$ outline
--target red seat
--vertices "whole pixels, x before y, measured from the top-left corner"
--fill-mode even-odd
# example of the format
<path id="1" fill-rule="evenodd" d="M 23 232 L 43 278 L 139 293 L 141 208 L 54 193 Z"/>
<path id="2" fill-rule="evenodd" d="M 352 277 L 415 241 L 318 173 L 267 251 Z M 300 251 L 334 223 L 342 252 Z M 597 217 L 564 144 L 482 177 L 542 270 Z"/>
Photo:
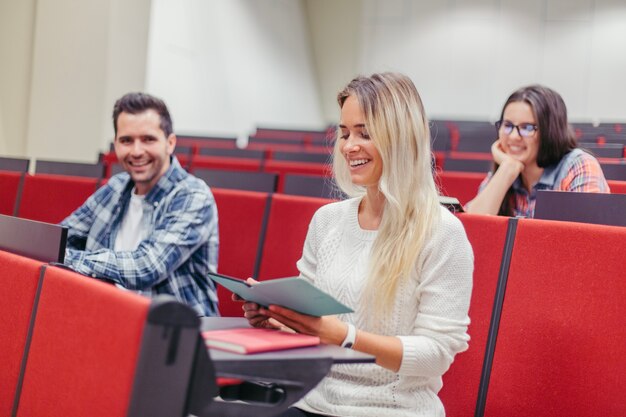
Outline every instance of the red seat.
<path id="1" fill-rule="evenodd" d="M 623 252 L 626 247 L 626 228 L 555 221 L 520 219 L 517 228 L 484 416 L 586 417 L 626 415 L 626 398 L 624 394 L 624 380 L 626 373 L 626 333 L 624 329 L 626 306 L 626 259 Z"/>
<path id="2" fill-rule="evenodd" d="M 96 191 L 98 180 L 94 178 L 88 178 L 41 174 L 25 176 L 23 191 L 18 211 L 18 217 L 52 223 L 58 223 L 83 204 L 88 197 Z"/>
<path id="3" fill-rule="evenodd" d="M 142 334 L 150 303 L 149 299 L 137 295 L 59 268 L 49 267 L 45 273 L 23 383 L 17 416 L 62 416 L 123 417 L 127 416 L 142 338 Z"/>
<path id="4" fill-rule="evenodd" d="M 253 276 L 263 220 L 267 204 L 268 193 L 212 188 L 218 210 L 220 246 L 218 264 L 218 272 L 235 277 L 244 278 Z M 231 292 L 218 285 L 219 312 L 224 316 L 242 316 L 241 304 L 231 301 Z"/>
<path id="5" fill-rule="evenodd" d="M 6 252 L 0 250 L 0 284 L 2 288 L 2 296 L 0 296 L 0 336 L 0 351 L 2 355 L 0 362 L 0 411 L 0 416 L 11 416 L 12 408 L 25 347 L 26 340 L 40 274 L 41 262 L 36 261 Z"/>
<path id="6" fill-rule="evenodd" d="M 331 167 L 327 164 L 303 162 L 267 160 L 263 168 L 265 172 L 274 172 L 279 174 L 279 177 L 277 191 L 282 193 L 284 189 L 285 178 L 285 174 L 309 174 L 325 176 L 331 176 Z"/>
<path id="7" fill-rule="evenodd" d="M 473 279 L 473 287 L 469 313 L 471 321 L 468 331 L 471 337 L 468 350 L 456 356 L 455 360 L 448 371 L 443 375 L 443 387 L 439 394 L 445 408 L 447 417 L 466 417 L 474 416 L 482 367 L 493 305 L 504 246 L 508 222 L 508 218 L 495 216 L 467 214 L 458 214 L 459 218 L 463 224 L 473 249 L 475 261 Z"/>
<path id="8" fill-rule="evenodd" d="M 18 172 L 0 171 L 0 189 L 3 197 L 0 200 L 0 214 L 9 215 L 14 215 L 15 204 L 19 188 L 21 178 L 23 174 Z"/>
<path id="9" fill-rule="evenodd" d="M 448 171 L 444 171 L 439 173 L 435 176 L 435 180 L 441 191 L 442 196 L 443 195 L 457 198 L 462 205 L 466 204 L 476 196 L 480 185 L 486 176 L 484 173 L 462 172 Z"/>
<path id="10" fill-rule="evenodd" d="M 611 193 L 616 194 L 626 194 L 626 181 L 611 180 L 607 180 Z"/>
<path id="11" fill-rule="evenodd" d="M 300 259 L 309 224 L 313 215 L 318 208 L 333 201 L 327 199 L 279 194 L 272 195 L 271 206 L 259 271 L 258 279 L 262 280 L 266 279 L 298 275 L 298 271 L 295 263 Z"/>
<path id="12" fill-rule="evenodd" d="M 244 171 L 260 171 L 262 160 L 258 159 L 210 156 L 195 155 L 191 162 L 191 172 L 196 169 L 200 168 L 217 169 L 222 169 Z"/>

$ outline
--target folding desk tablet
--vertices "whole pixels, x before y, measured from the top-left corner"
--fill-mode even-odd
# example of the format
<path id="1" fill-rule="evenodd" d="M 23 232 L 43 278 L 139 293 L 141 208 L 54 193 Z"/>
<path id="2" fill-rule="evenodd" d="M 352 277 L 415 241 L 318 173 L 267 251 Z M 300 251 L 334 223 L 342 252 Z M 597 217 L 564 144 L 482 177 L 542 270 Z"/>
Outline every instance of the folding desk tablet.
<path id="1" fill-rule="evenodd" d="M 63 262 L 65 254 L 67 235 L 67 228 L 59 225 L 30 220 L 4 215 L 0 215 L 0 249 L 44 262 Z"/>
<path id="2" fill-rule="evenodd" d="M 221 377 L 226 377 L 259 382 L 255 385 L 247 382 L 232 388 L 233 398 L 245 401 L 240 403 L 214 401 L 209 408 L 216 415 L 222 416 L 231 415 L 252 415 L 245 412 L 254 413 L 255 417 L 276 415 L 301 398 L 324 378 L 333 364 L 366 363 L 373 363 L 376 358 L 367 354 L 333 345 L 318 345 L 318 346 L 247 355 L 238 354 L 217 350 L 211 350 L 210 354 L 216 374 Z M 223 317 L 202 317 L 201 322 L 201 331 L 220 329 L 248 327 L 248 322 L 245 318 Z M 220 392 L 222 398 L 228 399 L 229 389 L 223 387 Z"/>
<path id="3" fill-rule="evenodd" d="M 537 196 L 534 219 L 555 220 L 609 225 L 616 226 L 626 226 L 626 194 L 587 193 L 558 191 L 541 190 L 537 192 Z"/>

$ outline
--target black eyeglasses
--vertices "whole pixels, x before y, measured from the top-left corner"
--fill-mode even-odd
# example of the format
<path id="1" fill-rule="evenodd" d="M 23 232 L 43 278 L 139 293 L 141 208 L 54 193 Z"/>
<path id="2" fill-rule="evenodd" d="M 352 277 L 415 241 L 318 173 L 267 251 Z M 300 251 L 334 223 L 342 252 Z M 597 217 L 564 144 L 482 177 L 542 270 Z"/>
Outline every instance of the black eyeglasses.
<path id="1" fill-rule="evenodd" d="M 538 129 L 538 126 L 530 123 L 523 123 L 519 125 L 516 125 L 508 121 L 504 121 L 500 120 L 495 123 L 495 126 L 498 132 L 502 132 L 506 135 L 510 135 L 513 131 L 513 129 L 517 129 L 518 133 L 521 137 L 527 138 L 533 136 Z"/>

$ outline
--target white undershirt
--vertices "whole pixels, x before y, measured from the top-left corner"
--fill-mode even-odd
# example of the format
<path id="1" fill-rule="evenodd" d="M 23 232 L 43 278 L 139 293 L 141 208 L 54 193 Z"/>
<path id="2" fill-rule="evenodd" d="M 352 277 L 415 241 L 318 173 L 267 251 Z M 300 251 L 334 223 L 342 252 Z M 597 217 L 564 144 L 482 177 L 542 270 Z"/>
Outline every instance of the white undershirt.
<path id="1" fill-rule="evenodd" d="M 145 228 L 142 227 L 143 207 L 142 206 L 145 195 L 139 195 L 135 194 L 135 189 L 133 189 L 128 207 L 124 216 L 119 230 L 116 237 L 114 247 L 114 251 L 132 251 L 136 249 L 141 241 L 145 238 L 147 234 Z"/>
<path id="2" fill-rule="evenodd" d="M 128 207 L 125 213 L 119 230 L 116 237 L 114 247 L 114 252 L 125 251 L 131 251 L 136 250 L 142 240 L 146 238 L 148 234 L 148 230 L 142 221 L 143 215 L 143 202 L 146 195 L 136 195 L 136 189 L 133 188 Z M 126 289 L 122 285 L 116 284 L 117 288 Z M 141 290 L 136 292 L 141 294 Z"/>

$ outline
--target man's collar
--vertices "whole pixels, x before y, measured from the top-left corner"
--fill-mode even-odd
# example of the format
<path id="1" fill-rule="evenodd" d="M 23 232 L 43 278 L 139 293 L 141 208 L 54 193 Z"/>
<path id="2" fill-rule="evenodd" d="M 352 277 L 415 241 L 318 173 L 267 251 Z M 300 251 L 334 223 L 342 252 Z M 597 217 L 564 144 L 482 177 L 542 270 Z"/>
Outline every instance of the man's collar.
<path id="1" fill-rule="evenodd" d="M 155 205 L 177 185 L 187 174 L 182 167 L 175 156 L 171 156 L 170 161 L 170 166 L 166 172 L 161 177 L 153 188 L 146 194 L 146 201 Z"/>

